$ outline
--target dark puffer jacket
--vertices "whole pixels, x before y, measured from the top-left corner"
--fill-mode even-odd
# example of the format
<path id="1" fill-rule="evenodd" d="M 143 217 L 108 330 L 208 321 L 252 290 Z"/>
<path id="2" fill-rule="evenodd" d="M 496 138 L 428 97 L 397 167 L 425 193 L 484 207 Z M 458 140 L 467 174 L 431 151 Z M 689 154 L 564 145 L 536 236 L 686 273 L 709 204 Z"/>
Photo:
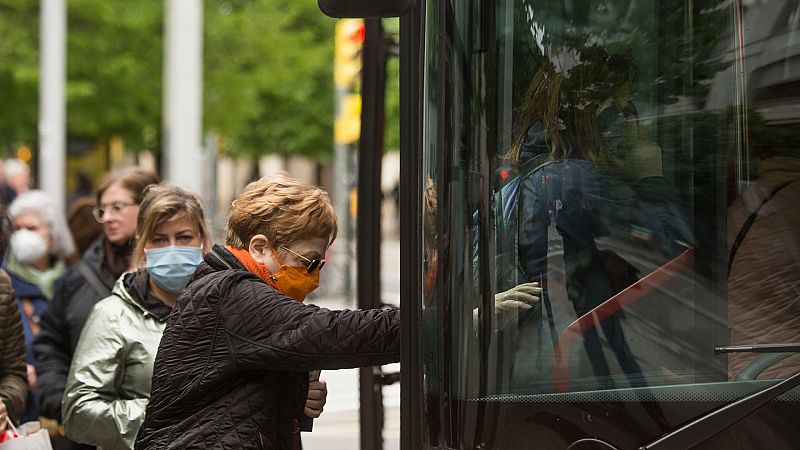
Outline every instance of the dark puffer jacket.
<path id="1" fill-rule="evenodd" d="M 147 408 L 145 421 L 139 433 L 135 449 L 185 449 L 189 448 L 290 449 L 293 425 L 302 415 L 308 388 L 308 369 L 338 369 L 385 364 L 399 360 L 399 310 L 333 311 L 297 302 L 276 291 L 246 269 L 224 248 L 215 246 L 198 269 L 193 280 L 178 300 L 163 335 L 155 362 L 151 399 Z"/>
<path id="2" fill-rule="evenodd" d="M 41 330 L 33 345 L 33 349 L 36 356 L 37 384 L 36 400 L 41 416 L 61 420 L 61 404 L 71 360 L 84 325 L 95 304 L 110 295 L 116 277 L 104 266 L 105 252 L 105 238 L 101 237 L 85 252 L 80 263 L 84 268 L 74 267 L 68 270 L 57 285 L 53 300 L 41 320 Z M 105 289 L 100 293 L 81 271 L 90 270 Z"/>

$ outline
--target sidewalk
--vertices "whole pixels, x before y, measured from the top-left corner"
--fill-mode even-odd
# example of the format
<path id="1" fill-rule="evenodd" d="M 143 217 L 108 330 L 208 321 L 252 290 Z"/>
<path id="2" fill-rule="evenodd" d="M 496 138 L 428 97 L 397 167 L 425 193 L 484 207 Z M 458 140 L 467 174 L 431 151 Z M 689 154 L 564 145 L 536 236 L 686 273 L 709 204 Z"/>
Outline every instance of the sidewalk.
<path id="1" fill-rule="evenodd" d="M 303 450 L 360 450 L 360 442 L 358 369 L 345 369 L 347 370 L 323 371 L 320 377 L 327 382 L 328 392 L 327 401 L 322 415 L 314 421 L 313 433 L 302 433 Z M 398 240 L 384 240 L 381 249 L 381 283 L 382 299 L 385 303 L 399 305 L 399 256 L 400 248 Z M 384 450 L 399 450 L 400 424 L 400 384 L 396 383 L 392 385 L 383 387 L 384 419 Z M 340 297 L 309 298 L 308 302 L 329 309 L 355 309 L 355 299 L 347 299 Z M 396 372 L 400 370 L 399 364 L 384 365 L 385 372 Z"/>

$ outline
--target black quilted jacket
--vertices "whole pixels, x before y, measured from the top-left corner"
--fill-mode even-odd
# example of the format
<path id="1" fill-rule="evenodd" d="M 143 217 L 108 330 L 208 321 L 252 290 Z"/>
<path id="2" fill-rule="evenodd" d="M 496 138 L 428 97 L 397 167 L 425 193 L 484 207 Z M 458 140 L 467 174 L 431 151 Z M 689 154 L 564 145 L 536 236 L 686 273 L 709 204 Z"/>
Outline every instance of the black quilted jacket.
<path id="1" fill-rule="evenodd" d="M 214 246 L 177 302 L 163 335 L 155 362 L 151 398 L 144 423 L 139 432 L 135 449 L 290 449 L 293 423 L 302 416 L 308 387 L 308 369 L 337 369 L 386 364 L 399 360 L 399 310 L 333 311 L 297 302 L 283 295 L 243 268 L 233 255 L 220 246 Z"/>

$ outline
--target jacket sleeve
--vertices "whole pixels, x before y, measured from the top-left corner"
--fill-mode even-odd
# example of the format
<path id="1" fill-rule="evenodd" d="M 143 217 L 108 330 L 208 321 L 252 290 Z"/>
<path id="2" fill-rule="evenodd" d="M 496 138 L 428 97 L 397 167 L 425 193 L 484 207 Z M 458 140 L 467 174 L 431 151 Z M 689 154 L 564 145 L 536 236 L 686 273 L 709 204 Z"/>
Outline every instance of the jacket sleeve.
<path id="1" fill-rule="evenodd" d="M 148 402 L 148 398 L 139 398 L 127 400 L 121 399 L 117 388 L 124 374 L 127 358 L 127 347 L 125 338 L 119 327 L 119 314 L 114 312 L 107 304 L 100 303 L 93 310 L 82 332 L 70 369 L 63 401 L 63 420 L 67 437 L 75 441 L 109 449 L 120 448 L 132 448 L 139 428 L 144 419 L 145 408 Z"/>
<path id="2" fill-rule="evenodd" d="M 33 348 L 36 358 L 35 366 L 37 371 L 36 396 L 37 407 L 40 415 L 61 421 L 61 404 L 71 359 L 70 349 L 69 328 L 66 309 L 72 293 L 64 291 L 63 278 L 60 288 L 56 288 L 54 298 L 41 319 L 41 331 L 34 341 Z"/>
<path id="3" fill-rule="evenodd" d="M 14 292 L 11 286 L 11 282 L 6 273 L 0 270 L 0 396 L 6 404 L 8 413 L 13 420 L 19 420 L 24 411 L 27 394 L 27 372 L 25 358 L 25 346 L 21 320 Z"/>
<path id="4" fill-rule="evenodd" d="M 334 311 L 300 303 L 277 293 L 261 281 L 246 281 L 233 284 L 230 295 L 225 295 L 221 307 L 221 314 L 231 353 L 236 363 L 246 368 L 280 370 L 338 369 L 379 365 L 399 361 L 399 310 L 348 310 Z"/>

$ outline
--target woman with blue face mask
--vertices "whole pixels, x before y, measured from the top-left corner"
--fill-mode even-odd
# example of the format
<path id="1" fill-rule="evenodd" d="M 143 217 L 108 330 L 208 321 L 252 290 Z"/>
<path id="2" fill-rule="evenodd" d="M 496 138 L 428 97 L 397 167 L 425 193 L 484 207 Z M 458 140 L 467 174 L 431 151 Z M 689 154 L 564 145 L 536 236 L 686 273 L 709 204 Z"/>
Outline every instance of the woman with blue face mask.
<path id="1" fill-rule="evenodd" d="M 195 195 L 179 187 L 168 185 L 157 185 L 147 189 L 140 206 L 136 228 L 136 244 L 132 260 L 138 270 L 124 275 L 118 279 L 110 296 L 95 306 L 82 332 L 69 373 L 63 404 L 63 417 L 66 435 L 74 441 L 101 447 L 107 450 L 132 448 L 138 430 L 144 418 L 145 407 L 149 401 L 154 358 L 168 317 L 181 291 L 185 288 L 210 245 L 210 238 L 200 202 Z"/>

